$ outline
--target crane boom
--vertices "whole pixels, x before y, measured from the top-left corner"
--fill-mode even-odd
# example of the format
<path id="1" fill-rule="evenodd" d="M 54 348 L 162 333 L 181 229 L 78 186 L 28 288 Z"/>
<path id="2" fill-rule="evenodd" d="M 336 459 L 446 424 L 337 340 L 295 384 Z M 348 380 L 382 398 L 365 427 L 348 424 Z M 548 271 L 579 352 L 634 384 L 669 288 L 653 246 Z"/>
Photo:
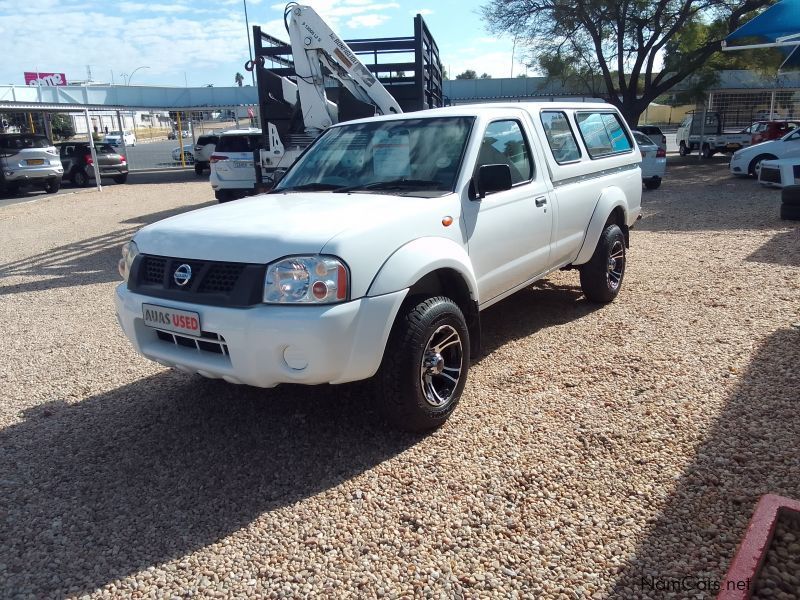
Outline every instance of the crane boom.
<path id="1" fill-rule="evenodd" d="M 325 92 L 323 65 L 329 72 L 330 76 L 339 81 L 353 96 L 361 101 L 374 106 L 378 114 L 402 113 L 402 109 L 394 98 L 358 58 L 345 42 L 332 30 L 312 7 L 291 3 L 285 8 L 290 15 L 288 26 L 296 75 L 296 79 L 306 132 L 319 133 L 339 120 L 329 106 Z"/>

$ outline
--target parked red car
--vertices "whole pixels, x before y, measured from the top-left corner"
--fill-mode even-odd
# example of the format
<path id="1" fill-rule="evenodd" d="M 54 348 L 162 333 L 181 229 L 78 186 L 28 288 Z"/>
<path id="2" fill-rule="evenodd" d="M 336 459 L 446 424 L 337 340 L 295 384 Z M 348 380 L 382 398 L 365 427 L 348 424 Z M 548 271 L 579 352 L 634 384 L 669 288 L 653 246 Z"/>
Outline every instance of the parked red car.
<path id="1" fill-rule="evenodd" d="M 751 127 L 752 138 L 751 139 L 751 144 L 756 144 L 762 142 L 781 138 L 790 131 L 800 126 L 800 121 L 788 120 L 773 120 L 771 121 L 756 121 Z"/>

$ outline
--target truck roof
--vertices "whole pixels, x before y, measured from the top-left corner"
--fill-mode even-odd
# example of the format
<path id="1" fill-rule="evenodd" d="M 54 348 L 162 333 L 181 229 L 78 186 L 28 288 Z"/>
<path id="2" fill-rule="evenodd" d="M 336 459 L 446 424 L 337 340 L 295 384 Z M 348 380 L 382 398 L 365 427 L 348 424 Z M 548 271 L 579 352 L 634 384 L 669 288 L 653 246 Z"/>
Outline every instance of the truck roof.
<path id="1" fill-rule="evenodd" d="M 350 123 L 359 123 L 368 122 L 376 119 L 385 120 L 398 120 L 410 118 L 432 118 L 450 116 L 478 116 L 491 113 L 508 111 L 509 109 L 522 110 L 529 112 L 536 112 L 543 109 L 593 109 L 616 110 L 613 105 L 601 102 L 518 102 L 496 103 L 468 104 L 403 113 L 365 118 L 343 122 L 334 126 Z"/>

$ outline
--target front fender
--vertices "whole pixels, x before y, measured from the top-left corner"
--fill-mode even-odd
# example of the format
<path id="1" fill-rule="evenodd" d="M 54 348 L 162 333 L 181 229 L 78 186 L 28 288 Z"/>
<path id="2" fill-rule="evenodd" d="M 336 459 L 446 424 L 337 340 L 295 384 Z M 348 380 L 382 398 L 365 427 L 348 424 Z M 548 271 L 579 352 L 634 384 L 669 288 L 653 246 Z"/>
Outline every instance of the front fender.
<path id="1" fill-rule="evenodd" d="M 469 256 L 464 248 L 449 239 L 437 237 L 426 237 L 414 240 L 399 248 L 382 265 L 369 287 L 367 296 L 376 296 L 409 288 L 427 274 L 439 269 L 447 268 L 455 270 L 462 276 L 469 289 L 470 295 L 475 302 L 479 301 L 477 283 Z"/>
<path id="2" fill-rule="evenodd" d="M 612 211 L 620 206 L 624 213 L 624 222 L 628 223 L 628 207 L 625 193 L 619 187 L 609 187 L 604 189 L 598 200 L 587 228 L 583 243 L 577 257 L 571 264 L 580 265 L 586 263 L 591 259 L 607 220 Z"/>

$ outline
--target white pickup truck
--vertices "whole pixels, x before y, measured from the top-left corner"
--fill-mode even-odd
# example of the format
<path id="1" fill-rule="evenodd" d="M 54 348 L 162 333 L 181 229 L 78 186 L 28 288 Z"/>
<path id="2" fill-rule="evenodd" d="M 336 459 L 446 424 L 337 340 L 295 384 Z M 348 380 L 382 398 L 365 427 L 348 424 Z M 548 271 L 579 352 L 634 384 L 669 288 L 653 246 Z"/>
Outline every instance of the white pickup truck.
<path id="1" fill-rule="evenodd" d="M 454 410 L 465 386 L 470 358 L 480 351 L 480 311 L 558 269 L 578 268 L 583 291 L 589 301 L 605 303 L 615 299 L 623 281 L 630 230 L 640 216 L 641 191 L 640 154 L 627 125 L 612 105 L 581 103 L 524 103 L 508 105 L 461 106 L 352 121 L 330 127 L 298 160 L 271 193 L 181 214 L 141 229 L 124 247 L 119 269 L 124 281 L 115 290 L 116 309 L 121 327 L 139 353 L 164 365 L 233 383 L 270 387 L 281 383 L 336 384 L 375 377 L 375 399 L 398 427 L 422 431 L 442 424 Z"/>
<path id="2" fill-rule="evenodd" d="M 678 129 L 676 135 L 676 142 L 679 147 L 679 155 L 685 156 L 698 149 L 704 158 L 709 158 L 718 153 L 732 153 L 751 144 L 752 135 L 749 127 L 741 131 L 723 131 L 719 114 L 715 112 L 705 112 L 705 125 L 701 129 L 701 122 L 703 118 L 703 113 L 698 111 L 690 111 L 685 117 Z"/>

